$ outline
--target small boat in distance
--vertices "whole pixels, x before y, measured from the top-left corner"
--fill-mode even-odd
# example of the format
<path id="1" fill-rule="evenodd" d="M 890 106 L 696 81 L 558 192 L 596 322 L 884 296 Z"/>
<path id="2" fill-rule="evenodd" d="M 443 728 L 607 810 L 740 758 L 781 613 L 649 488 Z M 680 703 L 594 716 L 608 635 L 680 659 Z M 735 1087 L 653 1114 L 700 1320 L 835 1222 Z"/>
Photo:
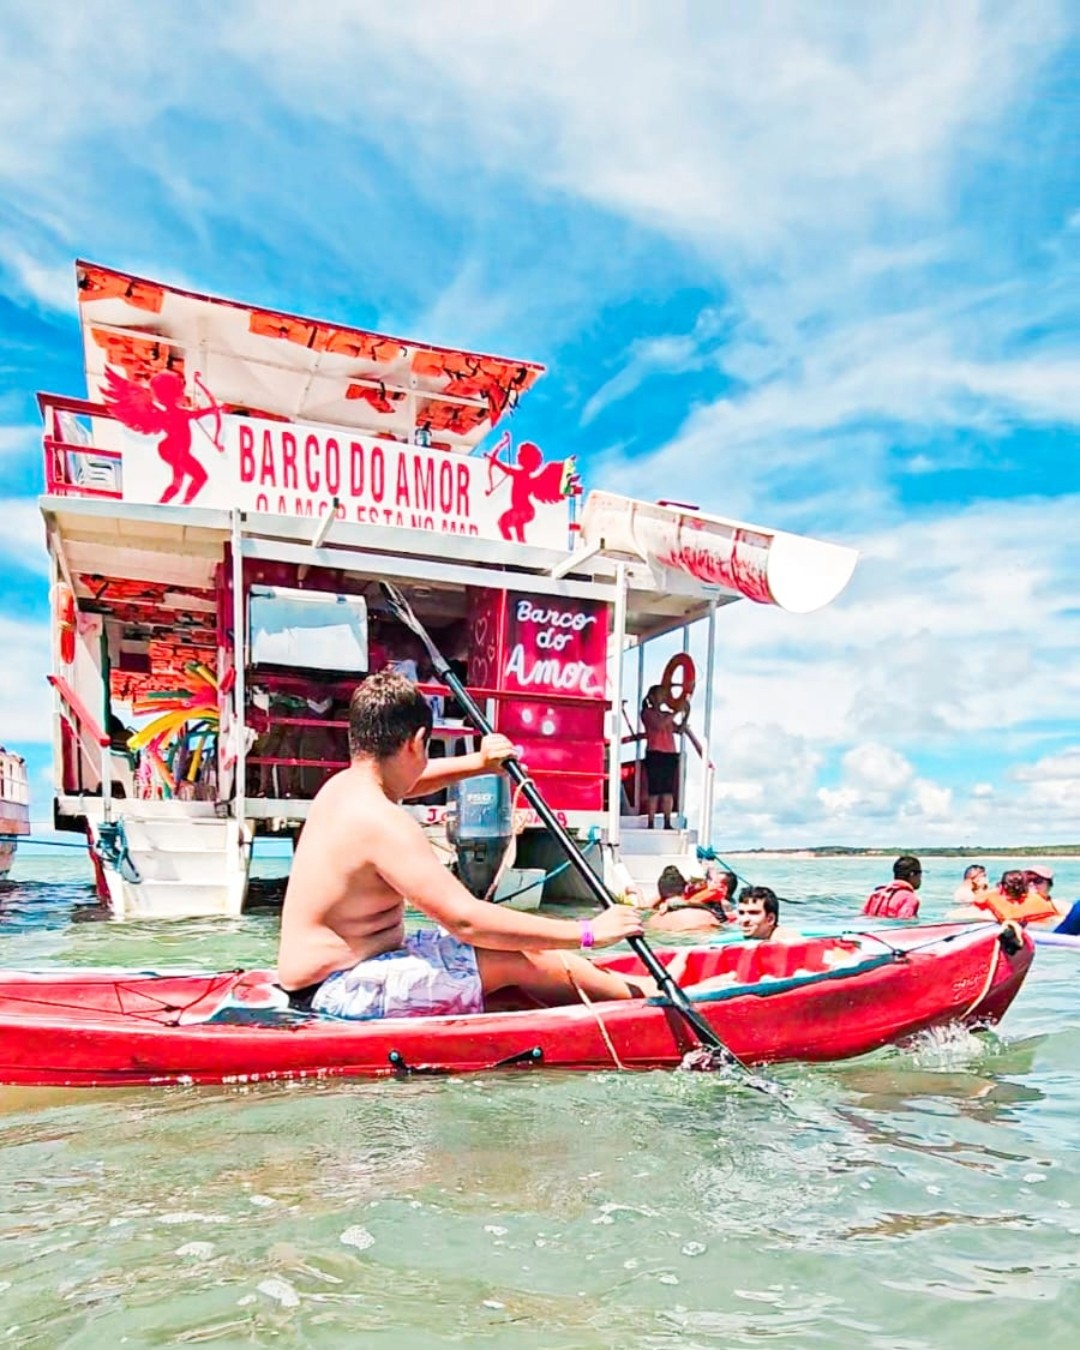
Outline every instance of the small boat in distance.
<path id="1" fill-rule="evenodd" d="M 0 881 L 7 876 L 15 856 L 17 837 L 29 834 L 29 790 L 25 762 L 21 756 L 0 746 Z"/>
<path id="2" fill-rule="evenodd" d="M 61 1086 L 156 1085 L 487 1071 L 518 1066 L 572 1070 L 676 1068 L 696 1045 L 685 1021 L 664 998 L 546 1007 L 502 994 L 482 1013 L 350 1021 L 291 1011 L 271 971 L 161 971 L 88 968 L 0 972 L 0 1083 Z M 942 924 L 877 933 L 859 932 L 789 943 L 751 942 L 660 951 L 696 1008 L 735 1054 L 747 1062 L 826 1061 L 859 1055 L 945 1024 L 985 1025 L 999 1021 L 1020 988 L 1034 956 L 1031 939 L 1018 929 L 987 924 Z M 636 955 L 601 956 L 597 965 L 627 973 L 643 973 Z"/>

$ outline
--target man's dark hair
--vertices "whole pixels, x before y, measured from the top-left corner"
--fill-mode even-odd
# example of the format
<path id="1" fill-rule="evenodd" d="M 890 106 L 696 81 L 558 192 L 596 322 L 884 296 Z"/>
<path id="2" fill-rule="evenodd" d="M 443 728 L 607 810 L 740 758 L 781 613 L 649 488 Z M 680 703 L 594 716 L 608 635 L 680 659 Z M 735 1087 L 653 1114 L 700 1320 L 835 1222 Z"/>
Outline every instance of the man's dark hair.
<path id="1" fill-rule="evenodd" d="M 381 760 L 393 757 L 420 729 L 430 734 L 433 723 L 433 713 L 431 707 L 411 680 L 391 670 L 384 670 L 370 676 L 354 690 L 349 706 L 349 751 L 352 758 L 360 756 Z"/>
<path id="2" fill-rule="evenodd" d="M 746 886 L 739 896 L 739 901 L 758 900 L 762 902 L 763 912 L 779 921 L 780 905 L 779 899 L 771 888 L 764 886 Z"/>
<path id="3" fill-rule="evenodd" d="M 1028 892 L 1028 881 L 1025 872 L 1020 870 L 1009 870 L 1003 873 L 1000 883 L 1000 891 L 1011 899 L 1018 900 L 1025 898 Z"/>
<path id="4" fill-rule="evenodd" d="M 724 883 L 726 887 L 725 898 L 734 901 L 738 890 L 738 878 L 736 874 L 730 871 L 724 870 L 714 874 L 714 884 Z"/>
<path id="5" fill-rule="evenodd" d="M 984 865 L 978 864 L 972 864 L 965 868 L 963 875 L 964 881 L 969 880 L 978 873 L 986 874 L 986 869 Z"/>
<path id="6" fill-rule="evenodd" d="M 683 895 L 686 884 L 685 879 L 677 867 L 668 864 L 661 872 L 657 882 L 658 892 L 661 899 L 668 899 Z"/>
<path id="7" fill-rule="evenodd" d="M 922 869 L 920 860 L 912 855 L 902 855 L 893 863 L 893 876 L 895 880 L 902 880 L 912 884 L 917 877 L 921 877 Z"/>

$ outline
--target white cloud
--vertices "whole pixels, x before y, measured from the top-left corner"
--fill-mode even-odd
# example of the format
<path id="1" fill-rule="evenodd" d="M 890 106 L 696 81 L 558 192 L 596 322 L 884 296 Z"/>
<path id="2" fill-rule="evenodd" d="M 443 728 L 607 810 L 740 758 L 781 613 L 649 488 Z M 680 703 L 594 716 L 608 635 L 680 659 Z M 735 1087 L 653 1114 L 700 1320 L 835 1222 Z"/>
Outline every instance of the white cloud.
<path id="1" fill-rule="evenodd" d="M 709 360 L 702 346 L 715 340 L 722 326 L 722 314 L 706 307 L 699 316 L 692 333 L 683 335 L 667 335 L 637 340 L 631 344 L 628 362 L 589 398 L 581 414 L 581 426 L 587 426 L 606 408 L 632 394 L 646 378 L 656 374 L 684 372 L 701 368 Z"/>
<path id="2" fill-rule="evenodd" d="M 0 615 L 0 650 L 8 654 L 4 678 L 0 682 L 0 724 L 6 736 L 17 738 L 19 744 L 50 743 L 52 738 L 52 695 L 45 677 L 51 666 L 51 638 L 49 624 L 10 619 Z"/>
<path id="3" fill-rule="evenodd" d="M 1012 772 L 1010 776 L 1020 782 L 1046 783 L 1080 785 L 1080 744 L 1057 754 L 1048 756 L 1029 766 L 1019 765 Z"/>
<path id="4" fill-rule="evenodd" d="M 50 260 L 41 260 L 9 237 L 0 236 L 0 258 L 7 273 L 7 288 L 17 295 L 29 299 L 42 308 L 70 312 L 76 296 L 74 276 L 70 260 L 54 257 Z"/>
<path id="5" fill-rule="evenodd" d="M 35 499 L 30 498 L 0 498 L 0 519 L 3 523 L 3 530 L 0 536 L 0 557 L 4 558 L 9 566 L 15 565 L 42 575 L 48 575 L 49 568 L 44 524 Z"/>
<path id="6" fill-rule="evenodd" d="M 264 67 L 286 97 L 339 123 L 373 113 L 410 131 L 417 151 L 434 162 L 465 149 L 483 166 L 508 168 L 688 238 L 715 253 L 735 247 L 749 257 L 771 254 L 802 230 L 821 238 L 840 220 L 864 222 L 885 208 L 905 209 L 943 192 L 958 144 L 977 142 L 1002 106 L 1013 99 L 1063 30 L 1058 7 L 1044 4 L 998 8 L 969 3 L 915 13 L 905 4 L 877 5 L 872 14 L 792 4 L 724 11 L 635 9 L 600 1 L 586 7 L 540 2 L 521 9 L 474 1 L 453 43 L 430 5 L 359 9 L 343 0 L 321 6 L 319 23 L 269 2 L 231 15 L 223 30 L 233 50 Z M 360 57 L 381 79 L 354 79 Z"/>
<path id="7" fill-rule="evenodd" d="M 34 448 L 35 444 L 40 446 L 40 429 L 28 426 L 0 425 L 0 458 L 11 456 L 19 456 Z"/>
<path id="8" fill-rule="evenodd" d="M 1068 578 L 1080 575 L 1080 550 L 1070 525 L 1080 511 L 1080 497 L 1044 501 L 983 504 L 958 511 L 947 519 L 910 520 L 857 542 L 865 551 L 848 592 L 831 607 L 810 616 L 793 616 L 744 602 L 721 611 L 714 705 L 720 837 L 738 843 L 881 842 L 901 822 L 908 839 L 924 842 L 990 841 L 1033 842 L 1075 834 L 1080 787 L 1080 748 L 1045 757 L 1047 729 L 1072 727 L 1080 697 L 1080 609 Z M 956 782 L 935 780 L 917 771 L 914 758 L 926 750 L 955 759 Z M 991 782 L 981 765 L 987 756 L 1012 768 Z M 824 763 L 840 756 L 839 781 L 821 786 Z M 969 789 L 960 786 L 970 774 L 978 779 Z"/>
<path id="9" fill-rule="evenodd" d="M 655 375 L 717 366 L 733 388 L 687 415 L 673 407 L 671 442 L 643 460 L 613 452 L 597 477 L 649 498 L 693 482 L 697 499 L 726 513 L 841 537 L 865 555 L 847 596 L 825 613 L 798 619 L 742 604 L 721 616 L 717 711 L 718 796 L 727 838 L 813 841 L 844 828 L 868 843 L 891 818 L 925 839 L 1063 827 L 1076 801 L 1072 751 L 1041 760 L 1040 727 L 1070 723 L 1080 694 L 1080 630 L 1067 578 L 1080 574 L 1074 525 L 1080 496 L 956 509 L 939 503 L 904 518 L 885 471 L 907 452 L 909 474 L 943 465 L 938 439 L 966 430 L 988 441 L 1023 424 L 1080 421 L 1080 359 L 1066 322 L 1076 283 L 1063 247 L 1047 275 L 1012 276 L 1007 216 L 999 224 L 1001 258 L 956 207 L 971 166 L 1004 154 L 1003 129 L 1039 96 L 1038 71 L 1060 51 L 1069 11 L 1058 4 L 836 7 L 789 5 L 691 8 L 473 0 L 449 20 L 443 7 L 413 2 L 385 8 L 325 0 L 318 12 L 267 2 L 177 11 L 117 2 L 105 17 L 79 4 L 22 7 L 4 19 L 10 60 L 0 107 L 0 181 L 17 217 L 0 237 L 0 266 L 18 296 L 71 313 L 69 257 L 89 239 L 111 240 L 131 205 L 108 188 L 110 160 L 135 166 L 196 241 L 219 202 L 176 167 L 168 130 L 174 108 L 199 117 L 220 138 L 268 109 L 291 108 L 313 146 L 327 126 L 377 143 L 387 165 L 430 204 L 463 217 L 465 244 L 442 294 L 417 257 L 427 308 L 415 325 L 435 341 L 477 341 L 535 316 L 600 306 L 595 276 L 607 263 L 568 230 L 563 271 L 528 265 L 549 241 L 525 236 L 514 254 L 472 237 L 487 197 L 509 184 L 548 207 L 589 207 L 657 232 L 695 258 L 705 298 L 697 327 L 634 335 L 619 370 L 592 372 L 579 400 L 588 425 Z M 1014 775 L 964 789 L 919 774 L 915 750 L 993 738 L 1017 758 Z M 20 559 L 35 546 L 30 504 L 8 501 L 7 553 Z M 302 246 L 347 259 L 352 235 L 315 218 Z M 42 656 L 41 637 L 7 620 L 0 639 Z M 244 227 L 294 237 L 272 211 Z M 841 755 L 840 782 L 823 788 L 819 776 Z M 947 451 L 959 467 L 971 450 L 956 442 Z"/>

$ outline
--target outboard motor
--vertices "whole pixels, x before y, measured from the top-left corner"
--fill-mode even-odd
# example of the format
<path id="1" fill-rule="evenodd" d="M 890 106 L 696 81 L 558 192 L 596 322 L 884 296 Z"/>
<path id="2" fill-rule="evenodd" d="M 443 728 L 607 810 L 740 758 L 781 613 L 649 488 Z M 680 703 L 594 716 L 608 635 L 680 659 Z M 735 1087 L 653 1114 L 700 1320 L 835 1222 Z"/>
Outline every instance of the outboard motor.
<path id="1" fill-rule="evenodd" d="M 513 837 L 512 797 L 509 779 L 503 773 L 472 777 L 451 785 L 448 790 L 447 809 L 447 836 L 456 853 L 456 873 L 467 889 L 480 899 L 487 895 Z"/>

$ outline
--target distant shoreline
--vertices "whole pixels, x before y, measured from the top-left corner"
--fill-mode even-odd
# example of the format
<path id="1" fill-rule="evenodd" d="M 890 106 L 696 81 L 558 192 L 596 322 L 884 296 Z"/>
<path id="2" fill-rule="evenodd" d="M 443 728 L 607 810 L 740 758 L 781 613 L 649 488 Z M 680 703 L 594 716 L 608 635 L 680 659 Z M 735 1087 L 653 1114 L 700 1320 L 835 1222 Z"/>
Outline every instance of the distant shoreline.
<path id="1" fill-rule="evenodd" d="M 862 848 L 837 847 L 772 849 L 765 848 L 716 850 L 724 858 L 741 858 L 822 860 L 850 858 L 895 858 L 907 852 L 918 857 L 969 858 L 975 859 L 992 857 L 1070 860 L 1080 857 L 1080 845 L 1055 844 L 1043 846 L 1020 846 L 1012 848 L 999 846 L 981 848 L 964 846 L 955 848 L 932 847 Z"/>

